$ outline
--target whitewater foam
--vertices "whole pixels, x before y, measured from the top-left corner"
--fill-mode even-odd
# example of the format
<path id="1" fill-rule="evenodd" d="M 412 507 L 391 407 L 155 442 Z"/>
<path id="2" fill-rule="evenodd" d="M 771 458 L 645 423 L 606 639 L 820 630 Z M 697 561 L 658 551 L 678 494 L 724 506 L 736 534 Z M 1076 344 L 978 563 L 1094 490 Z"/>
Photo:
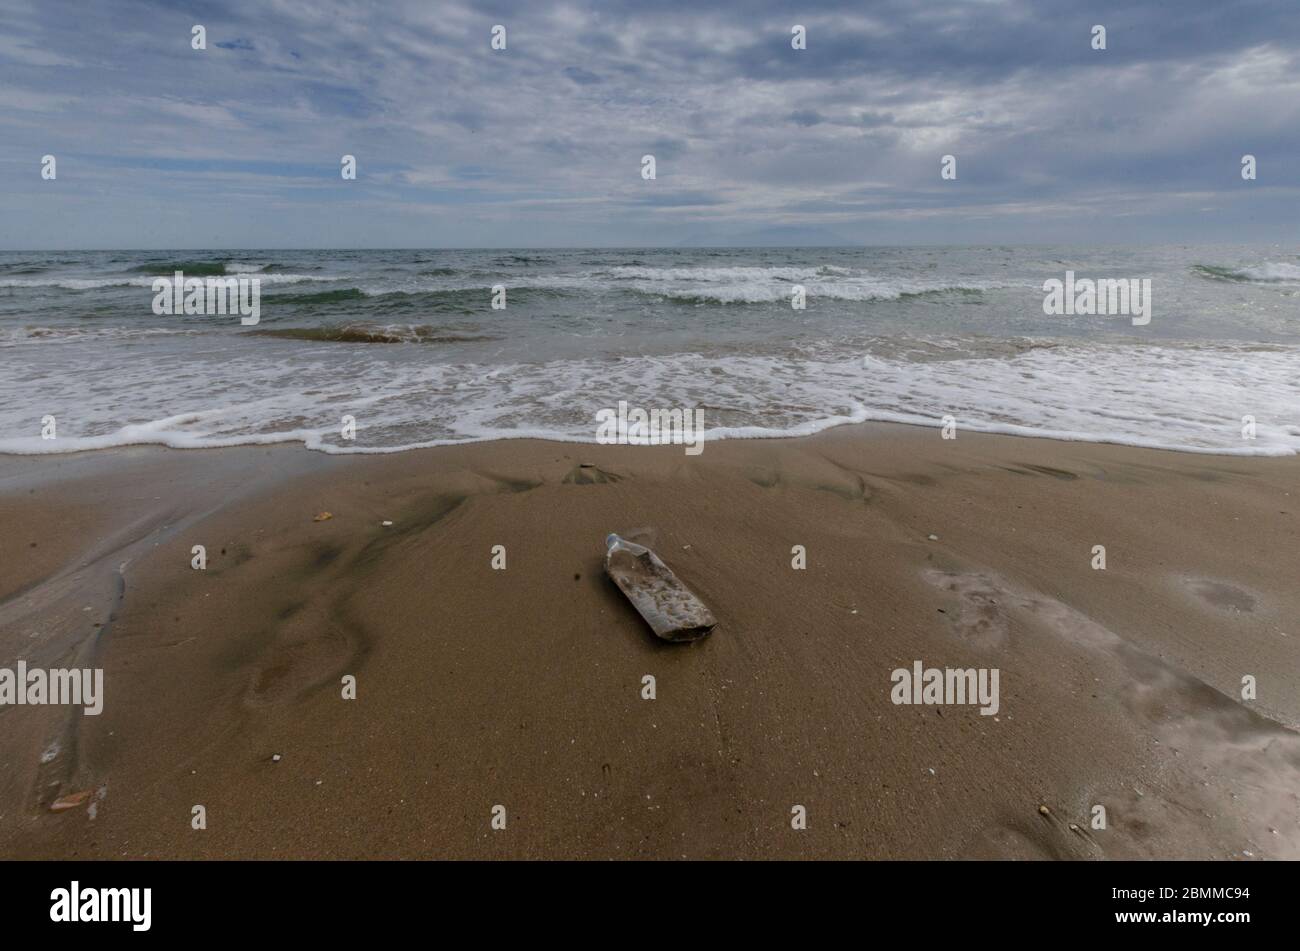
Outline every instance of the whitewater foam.
<path id="1" fill-rule="evenodd" d="M 1083 346 L 1026 349 L 1013 356 L 956 358 L 922 362 L 853 354 L 708 357 L 694 353 L 506 365 L 436 364 L 351 358 L 340 363 L 300 356 L 281 361 L 264 352 L 193 366 L 165 382 L 152 367 L 141 366 L 114 379 L 110 399 L 103 379 L 84 384 L 79 397 L 45 395 L 35 403 L 60 417 L 60 439 L 43 441 L 10 407 L 3 432 L 27 430 L 33 435 L 0 440 L 0 452 L 41 453 L 152 443 L 182 448 L 296 442 L 329 453 L 371 453 L 503 438 L 540 438 L 590 443 L 595 437 L 595 415 L 612 393 L 637 405 L 704 406 L 709 439 L 787 437 L 869 420 L 939 426 L 944 414 L 957 417 L 959 429 L 1239 455 L 1290 455 L 1300 450 L 1300 386 L 1294 372 L 1300 353 L 1294 347 L 1254 352 L 1247 364 L 1234 349 Z M 338 438 L 339 418 L 355 414 L 359 429 L 355 444 Z M 1257 439 L 1241 439 L 1243 415 L 1257 418 Z M 244 397 L 213 405 L 211 393 L 243 393 Z M 71 366 L 63 390 L 83 376 Z"/>
<path id="2" fill-rule="evenodd" d="M 117 287 L 135 287 L 150 288 L 158 277 L 172 278 L 171 273 L 145 276 L 116 276 L 97 278 L 72 278 L 62 277 L 39 279 L 0 278 L 0 288 L 55 288 L 67 290 L 93 290 Z M 322 275 L 263 273 L 238 275 L 231 271 L 228 276 L 257 277 L 263 284 L 287 284 L 311 281 L 328 281 L 333 279 Z"/>
<path id="3" fill-rule="evenodd" d="M 262 324 L 255 332 L 208 319 L 155 317 L 148 306 L 155 271 L 168 276 L 183 260 L 148 262 L 137 252 L 0 255 L 0 347 L 12 351 L 0 380 L 0 452 L 44 453 L 147 443 L 186 448 L 294 441 L 323 452 L 394 452 L 422 446 L 510 438 L 593 441 L 598 410 L 625 398 L 633 405 L 702 407 L 710 439 L 786 437 L 868 420 L 938 426 L 945 415 L 957 417 L 959 432 L 976 430 L 1229 454 L 1288 455 L 1300 450 L 1300 322 L 1294 302 L 1300 271 L 1285 249 L 944 249 L 553 251 L 543 255 L 476 252 L 194 252 L 198 271 L 258 277 L 267 287 Z M 1041 285 L 1068 268 L 1083 273 L 1151 273 L 1162 314 L 1139 334 L 1125 322 L 1043 315 Z M 38 421 L 47 414 L 58 418 L 58 440 L 41 440 Z M 338 437 L 343 414 L 357 417 L 356 442 Z M 510 306 L 492 310 L 491 286 L 506 284 Z M 807 288 L 808 308 L 789 307 L 794 284 Z M 1243 416 L 1255 417 L 1257 439 L 1242 440 Z M 1194 263 L 1203 260 L 1246 263 L 1227 267 Z"/>
<path id="4" fill-rule="evenodd" d="M 1255 266 L 1194 265 L 1192 271 L 1202 277 L 1214 280 L 1248 283 L 1271 284 L 1300 284 L 1300 265 L 1286 262 L 1268 262 Z"/>

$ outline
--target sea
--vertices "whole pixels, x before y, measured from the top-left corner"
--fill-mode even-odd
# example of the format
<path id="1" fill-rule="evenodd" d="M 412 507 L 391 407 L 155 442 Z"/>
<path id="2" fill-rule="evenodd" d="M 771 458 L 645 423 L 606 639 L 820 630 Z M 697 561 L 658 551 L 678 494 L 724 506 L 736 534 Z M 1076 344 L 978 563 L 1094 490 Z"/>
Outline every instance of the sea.
<path id="1" fill-rule="evenodd" d="M 869 420 L 979 431 L 1226 454 L 1291 455 L 1300 450 L 1300 246 L 1166 246 L 1132 247 L 938 247 L 0 252 L 0 453 L 59 453 L 148 443 L 182 449 L 287 442 L 329 453 L 386 453 L 439 445 L 514 438 L 596 442 L 598 411 L 618 407 L 701 409 L 706 439 L 793 437 Z M 260 322 L 245 326 L 237 315 L 156 314 L 154 280 L 180 271 L 188 277 L 235 276 L 259 281 Z M 1080 279 L 1150 280 L 1150 321 L 1138 325 L 1127 314 L 1045 314 L 1045 281 L 1066 281 L 1067 270 Z M 355 420 L 354 438 L 345 438 L 345 416 Z M 805 307 L 791 306 L 801 286 Z"/>

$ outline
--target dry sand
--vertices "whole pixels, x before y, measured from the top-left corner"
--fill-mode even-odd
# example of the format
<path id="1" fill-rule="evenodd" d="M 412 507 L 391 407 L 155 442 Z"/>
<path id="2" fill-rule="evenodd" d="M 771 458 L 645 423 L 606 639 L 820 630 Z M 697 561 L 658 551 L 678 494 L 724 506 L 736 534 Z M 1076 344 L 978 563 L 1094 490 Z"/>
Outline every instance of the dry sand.
<path id="1" fill-rule="evenodd" d="M 710 443 L 704 452 L 515 441 L 368 457 L 329 457 L 290 447 L 175 452 L 156 448 L 0 461 L 0 666 L 103 666 L 107 698 L 98 718 L 64 707 L 0 707 L 0 857 L 650 858 L 1300 857 L 1300 460 L 1234 458 L 962 433 L 948 442 L 936 430 L 858 425 L 804 439 Z M 692 646 L 658 643 L 601 569 L 607 532 L 639 532 L 718 616 L 715 633 Z M 998 668 L 1001 708 L 893 705 L 892 670 L 924 666 Z M 194 544 L 207 546 L 207 570 L 190 568 Z M 1240 698 L 1244 675 L 1258 679 L 1257 700 Z M 793 545 L 807 547 L 807 570 L 791 568 Z M 507 569 L 492 570 L 492 546 L 506 546 Z M 793 806 L 807 807 L 807 829 L 791 829 Z M 1092 569 L 1093 545 L 1106 546 L 1107 569 Z M 207 829 L 190 828 L 194 805 L 206 807 Z M 59 797 L 82 793 L 76 808 L 51 811 Z M 490 828 L 493 806 L 505 806 L 506 830 Z M 356 676 L 357 699 L 342 698 L 344 675 Z M 643 676 L 656 677 L 656 700 L 642 699 Z M 1093 806 L 1106 807 L 1107 828 L 1092 828 Z"/>

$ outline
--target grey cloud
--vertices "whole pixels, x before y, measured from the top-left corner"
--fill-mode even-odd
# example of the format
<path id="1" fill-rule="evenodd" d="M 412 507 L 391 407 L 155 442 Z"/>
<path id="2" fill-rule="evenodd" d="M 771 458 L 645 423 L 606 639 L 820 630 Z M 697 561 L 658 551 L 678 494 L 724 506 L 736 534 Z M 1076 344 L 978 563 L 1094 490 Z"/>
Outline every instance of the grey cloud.
<path id="1" fill-rule="evenodd" d="M 0 178 L 0 203 L 10 210 L 0 244 L 148 244 L 144 202 L 200 217 L 225 200 L 294 210 L 265 219 L 232 213 L 216 234 L 227 245 L 312 243 L 343 202 L 361 234 L 391 234 L 391 243 L 458 243 L 445 209 L 502 245 L 588 235 L 589 244 L 620 243 L 647 232 L 647 220 L 670 215 L 734 235 L 822 220 L 838 235 L 881 234 L 890 220 L 912 239 L 948 240 L 955 222 L 972 209 L 992 210 L 990 241 L 1032 241 L 1043 232 L 1041 208 L 1114 208 L 1130 213 L 1117 240 L 1189 227 L 1188 240 L 1251 239 L 1255 234 L 1216 235 L 1215 221 L 1249 221 L 1261 240 L 1294 239 L 1300 168 L 1300 22 L 1293 0 L 1187 0 L 1176 5 L 1060 0 L 884 0 L 855 4 L 801 0 L 796 13 L 784 0 L 541 3 L 499 0 L 487 11 L 471 3 L 228 0 L 191 6 L 114 0 L 89 5 L 60 0 L 10 0 L 0 52 L 0 162 L 17 172 Z M 96 189 L 91 220 L 41 214 L 40 180 L 22 171 L 44 153 L 81 157 L 60 167 L 60 189 Z M 356 154 L 363 177 L 345 192 L 336 174 L 340 154 Z M 1243 184 L 1238 161 L 1248 151 L 1260 159 L 1260 180 Z M 213 50 L 192 51 L 188 31 L 205 21 Z M 489 30 L 495 22 L 508 25 L 509 49 L 491 51 Z M 939 181 L 939 157 L 958 156 L 958 181 Z M 1195 219 L 1186 202 L 1227 209 L 1220 219 Z M 794 21 L 808 26 L 808 50 L 789 47 Z M 641 182 L 640 157 L 656 155 L 658 180 Z M 1107 51 L 1089 48 L 1092 24 L 1107 26 Z"/>

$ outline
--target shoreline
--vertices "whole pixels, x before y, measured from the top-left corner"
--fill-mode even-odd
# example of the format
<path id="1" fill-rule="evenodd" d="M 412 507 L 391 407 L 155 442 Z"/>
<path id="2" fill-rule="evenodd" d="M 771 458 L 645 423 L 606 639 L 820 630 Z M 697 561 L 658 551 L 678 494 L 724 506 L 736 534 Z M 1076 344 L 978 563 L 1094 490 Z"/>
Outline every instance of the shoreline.
<path id="1" fill-rule="evenodd" d="M 695 458 L 678 446 L 634 447 L 513 439 L 381 454 L 330 454 L 282 444 L 197 453 L 152 446 L 0 458 L 0 510 L 13 530 L 1 545 L 0 666 L 79 659 L 105 670 L 105 712 L 93 718 L 50 707 L 0 708 L 0 853 L 12 857 L 1032 857 L 1300 857 L 1300 677 L 1296 467 L 1286 457 L 1221 455 L 960 431 L 955 441 L 921 425 L 860 422 L 800 437 L 714 440 Z M 718 630 L 693 647 L 657 643 L 602 571 L 604 534 L 638 531 L 719 618 Z M 1001 710 L 892 704 L 889 673 L 915 664 L 1001 670 Z M 1242 674 L 1258 677 L 1258 699 L 1238 700 Z M 56 799 L 85 792 L 86 804 L 51 813 Z M 208 829 L 190 829 L 192 805 L 207 806 Z M 807 807 L 808 829 L 790 830 L 793 804 Z M 508 829 L 489 828 L 493 805 L 506 805 Z M 342 676 L 357 677 L 357 700 L 339 697 Z M 189 567 L 195 543 L 208 548 L 207 569 Z M 1094 544 L 1107 546 L 1106 570 L 1089 567 Z M 1111 816 L 1106 831 L 1089 825 L 1097 803 Z M 657 677 L 657 698 L 640 699 L 645 674 Z M 791 568 L 793 545 L 806 547 L 807 568 Z M 504 572 L 489 565 L 496 544 L 508 553 Z"/>
<path id="2" fill-rule="evenodd" d="M 79 448 L 70 450 L 25 452 L 0 449 L 0 459 L 47 458 L 142 449 L 157 449 L 175 452 L 252 450 L 291 447 L 326 456 L 352 457 L 389 456 L 495 443 L 526 442 L 552 443 L 565 446 L 630 446 L 634 448 L 670 448 L 666 445 L 599 442 L 597 438 L 584 439 L 530 434 L 515 436 L 499 435 L 389 447 L 362 447 L 340 448 L 322 444 L 314 445 L 301 437 L 265 442 L 238 442 L 221 445 L 174 446 L 165 442 L 146 441 Z M 961 434 L 979 437 L 997 436 L 1041 440 L 1057 443 L 1123 447 L 1146 451 L 1235 458 L 1284 458 L 1300 456 L 1300 451 L 1282 446 L 1267 448 L 1232 448 L 1201 446 L 1178 446 L 1156 442 L 1142 442 L 1008 424 L 1002 424 L 982 429 L 970 428 L 963 424 Z M 942 429 L 942 424 L 896 419 L 868 419 L 844 419 L 818 424 L 808 432 L 767 431 L 737 435 L 709 435 L 707 429 L 699 441 L 706 445 L 726 442 L 811 439 L 840 428 L 904 427 L 929 432 Z"/>

